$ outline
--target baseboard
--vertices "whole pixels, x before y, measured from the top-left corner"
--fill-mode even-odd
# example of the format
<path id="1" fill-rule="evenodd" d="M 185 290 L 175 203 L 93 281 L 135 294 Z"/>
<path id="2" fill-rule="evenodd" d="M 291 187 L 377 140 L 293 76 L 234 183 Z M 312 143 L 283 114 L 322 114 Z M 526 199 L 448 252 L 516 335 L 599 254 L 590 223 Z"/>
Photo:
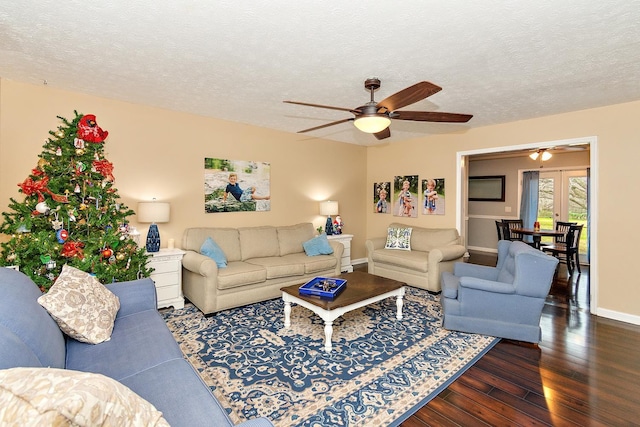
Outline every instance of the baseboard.
<path id="1" fill-rule="evenodd" d="M 480 252 L 484 252 L 497 254 L 497 252 L 498 252 L 496 248 L 488 248 L 482 247 L 468 246 L 467 249 L 468 250 Z"/>
<path id="2" fill-rule="evenodd" d="M 367 264 L 368 263 L 368 259 L 366 258 L 363 258 L 359 259 L 352 259 L 351 261 L 351 265 L 354 266 L 363 264 Z"/>
<path id="3" fill-rule="evenodd" d="M 640 316 L 633 315 L 612 310 L 597 308 L 595 315 L 603 317 L 610 319 L 632 324 L 636 325 L 640 325 Z"/>

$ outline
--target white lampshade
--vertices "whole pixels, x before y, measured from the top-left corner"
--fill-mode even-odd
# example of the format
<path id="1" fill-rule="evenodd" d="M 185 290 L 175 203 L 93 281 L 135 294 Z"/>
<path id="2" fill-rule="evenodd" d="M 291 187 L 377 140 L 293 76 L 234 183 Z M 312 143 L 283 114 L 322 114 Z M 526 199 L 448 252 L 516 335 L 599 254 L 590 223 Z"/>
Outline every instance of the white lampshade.
<path id="1" fill-rule="evenodd" d="M 354 124 L 358 129 L 366 133 L 377 133 L 385 129 L 389 126 L 391 122 L 389 118 L 383 115 L 373 114 L 375 115 L 363 115 L 355 119 Z"/>
<path id="2" fill-rule="evenodd" d="M 546 161 L 550 159 L 552 156 L 553 155 L 549 152 L 547 151 L 543 151 L 541 157 L 542 161 Z"/>
<path id="3" fill-rule="evenodd" d="M 326 201 L 320 202 L 320 214 L 328 216 L 333 215 L 337 215 L 339 211 L 339 206 L 337 201 L 331 201 L 330 200 Z"/>
<path id="4" fill-rule="evenodd" d="M 165 223 L 170 221 L 170 203 L 164 202 L 139 202 L 138 205 L 137 218 L 139 223 Z"/>

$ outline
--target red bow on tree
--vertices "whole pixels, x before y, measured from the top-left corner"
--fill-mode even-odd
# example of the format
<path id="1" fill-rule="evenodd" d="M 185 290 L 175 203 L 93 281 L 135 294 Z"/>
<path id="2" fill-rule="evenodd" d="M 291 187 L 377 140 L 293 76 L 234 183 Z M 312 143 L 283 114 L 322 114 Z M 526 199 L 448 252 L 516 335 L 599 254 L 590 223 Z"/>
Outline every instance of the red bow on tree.
<path id="1" fill-rule="evenodd" d="M 57 195 L 47 188 L 49 177 L 45 175 L 42 179 L 38 181 L 34 181 L 30 176 L 22 183 L 17 185 L 22 189 L 22 191 L 25 195 L 29 196 L 35 193 L 38 194 L 38 201 L 43 203 L 44 199 L 43 192 L 50 194 L 53 199 L 54 200 L 61 203 L 68 203 L 68 198 L 65 196 Z"/>
<path id="2" fill-rule="evenodd" d="M 110 181 L 114 181 L 113 170 L 114 168 L 112 163 L 107 160 L 95 160 L 92 164 L 99 173 Z"/>
<path id="3" fill-rule="evenodd" d="M 80 120 L 78 124 L 78 136 L 84 140 L 95 143 L 100 143 L 104 141 L 108 136 L 108 132 L 101 129 L 97 124 L 95 115 L 84 115 Z"/>
<path id="4" fill-rule="evenodd" d="M 82 249 L 85 245 L 81 242 L 68 241 L 64 243 L 61 253 L 62 256 L 69 258 L 76 256 L 80 259 L 84 259 L 84 255 Z"/>

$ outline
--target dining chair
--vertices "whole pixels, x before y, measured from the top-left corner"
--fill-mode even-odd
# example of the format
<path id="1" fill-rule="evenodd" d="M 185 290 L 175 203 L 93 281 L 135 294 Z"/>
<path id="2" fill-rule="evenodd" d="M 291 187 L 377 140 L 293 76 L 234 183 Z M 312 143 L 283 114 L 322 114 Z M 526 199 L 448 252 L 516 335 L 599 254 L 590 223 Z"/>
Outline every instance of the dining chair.
<path id="1" fill-rule="evenodd" d="M 567 233 L 565 243 L 553 243 L 542 247 L 541 249 L 546 252 L 550 252 L 554 256 L 559 259 L 559 261 L 566 264 L 570 277 L 573 273 L 575 267 L 580 274 L 581 272 L 579 260 L 579 244 L 583 225 L 571 224 Z"/>
<path id="2" fill-rule="evenodd" d="M 505 225 L 503 224 L 501 220 L 495 220 L 497 233 L 498 237 L 498 241 L 503 240 L 509 240 L 505 235 L 505 228 L 504 230 Z"/>
<path id="3" fill-rule="evenodd" d="M 524 241 L 524 235 L 520 233 L 514 232 L 511 230 L 518 228 L 523 228 L 523 220 L 521 219 L 509 220 L 511 219 L 502 219 L 504 234 L 504 240 L 519 241 Z"/>
<path id="4" fill-rule="evenodd" d="M 563 233 L 563 235 L 553 237 L 553 243 L 559 243 L 563 244 L 566 243 L 567 234 L 571 225 L 577 225 L 577 222 L 570 222 L 556 221 L 555 230 Z M 549 246 L 552 242 L 546 241 L 541 243 L 541 247 Z"/>

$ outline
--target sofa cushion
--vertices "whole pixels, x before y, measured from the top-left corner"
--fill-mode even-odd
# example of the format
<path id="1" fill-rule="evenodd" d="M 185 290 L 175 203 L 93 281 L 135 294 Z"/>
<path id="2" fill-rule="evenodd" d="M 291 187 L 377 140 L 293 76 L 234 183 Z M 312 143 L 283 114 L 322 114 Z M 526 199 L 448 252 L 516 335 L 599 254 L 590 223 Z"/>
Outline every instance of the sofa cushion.
<path id="1" fill-rule="evenodd" d="M 234 262 L 229 262 L 227 268 L 218 270 L 218 289 L 222 290 L 266 281 L 267 277 L 267 270 L 262 266 L 240 261 L 236 261 Z"/>
<path id="2" fill-rule="evenodd" d="M 441 247 L 453 244 L 457 244 L 459 235 L 455 228 L 443 229 L 433 229 L 418 227 L 414 227 L 411 236 L 411 246 L 412 250 L 415 250 L 428 252 L 435 248 Z"/>
<path id="3" fill-rule="evenodd" d="M 265 257 L 263 258 L 255 258 L 247 260 L 246 263 L 260 266 L 266 269 L 266 279 L 272 279 L 293 276 L 303 275 L 305 271 L 305 267 L 303 263 L 293 263 L 283 257 Z"/>
<path id="4" fill-rule="evenodd" d="M 227 265 L 227 260 L 225 255 L 221 248 L 215 242 L 211 237 L 207 237 L 200 249 L 200 253 L 211 258 L 215 261 L 218 268 L 225 268 Z"/>
<path id="5" fill-rule="evenodd" d="M 118 298 L 94 277 L 87 273 L 68 265 L 64 265 L 60 274 L 47 294 L 38 297 L 38 303 L 44 307 L 54 319 L 62 331 L 71 337 L 79 341 L 95 344 L 109 340 L 113 327 L 115 318 L 120 305 Z"/>
<path id="6" fill-rule="evenodd" d="M 189 228 L 185 230 L 183 237 L 183 249 L 199 252 L 201 247 L 207 238 L 210 237 L 215 241 L 225 254 L 228 262 L 241 260 L 241 256 L 239 234 L 237 229 L 233 228 L 214 227 L 214 228 L 203 227 L 201 228 Z"/>
<path id="7" fill-rule="evenodd" d="M 314 237 L 314 229 L 312 223 L 302 223 L 291 226 L 285 226 L 277 227 L 277 232 L 280 250 L 280 255 L 282 256 L 290 254 L 303 252 L 303 243 Z"/>
<path id="8" fill-rule="evenodd" d="M 37 303 L 37 298 L 43 294 L 35 283 L 26 275 L 12 269 L 0 267 L 0 292 L 2 296 L 0 300 L 0 341 L 5 344 L 0 349 L 0 369 L 9 368 L 17 366 L 48 366 L 63 369 L 65 361 L 65 339 L 57 324 L 42 306 Z"/>
<path id="9" fill-rule="evenodd" d="M 55 368 L 14 368 L 0 371 L 0 399 L 3 403 L 0 413 L 0 425 L 19 425 L 28 420 L 30 425 L 85 426 L 112 425 L 170 426 L 153 405 L 143 399 L 124 385 L 103 375 Z"/>
<path id="10" fill-rule="evenodd" d="M 248 259 L 265 257 L 280 256 L 280 250 L 276 228 L 271 226 L 264 226 L 262 227 L 247 227 L 238 229 L 240 238 L 241 252 L 241 260 L 244 261 Z"/>
<path id="11" fill-rule="evenodd" d="M 387 231 L 387 238 L 385 246 L 385 249 L 396 249 L 410 251 L 411 249 L 411 239 L 412 227 L 389 227 Z"/>
<path id="12" fill-rule="evenodd" d="M 333 249 L 330 245 L 327 238 L 326 234 L 322 234 L 303 243 L 304 252 L 308 256 L 328 255 L 333 254 Z"/>
<path id="13" fill-rule="evenodd" d="M 337 263 L 339 262 L 334 255 L 322 255 L 310 257 L 303 253 L 299 254 L 291 254 L 284 257 L 285 262 L 293 264 L 304 264 L 304 274 L 312 274 L 332 269 L 335 269 Z"/>
<path id="14" fill-rule="evenodd" d="M 371 255 L 374 262 L 386 263 L 403 267 L 426 273 L 428 270 L 428 253 L 420 251 L 401 251 L 385 249 L 376 249 Z"/>

